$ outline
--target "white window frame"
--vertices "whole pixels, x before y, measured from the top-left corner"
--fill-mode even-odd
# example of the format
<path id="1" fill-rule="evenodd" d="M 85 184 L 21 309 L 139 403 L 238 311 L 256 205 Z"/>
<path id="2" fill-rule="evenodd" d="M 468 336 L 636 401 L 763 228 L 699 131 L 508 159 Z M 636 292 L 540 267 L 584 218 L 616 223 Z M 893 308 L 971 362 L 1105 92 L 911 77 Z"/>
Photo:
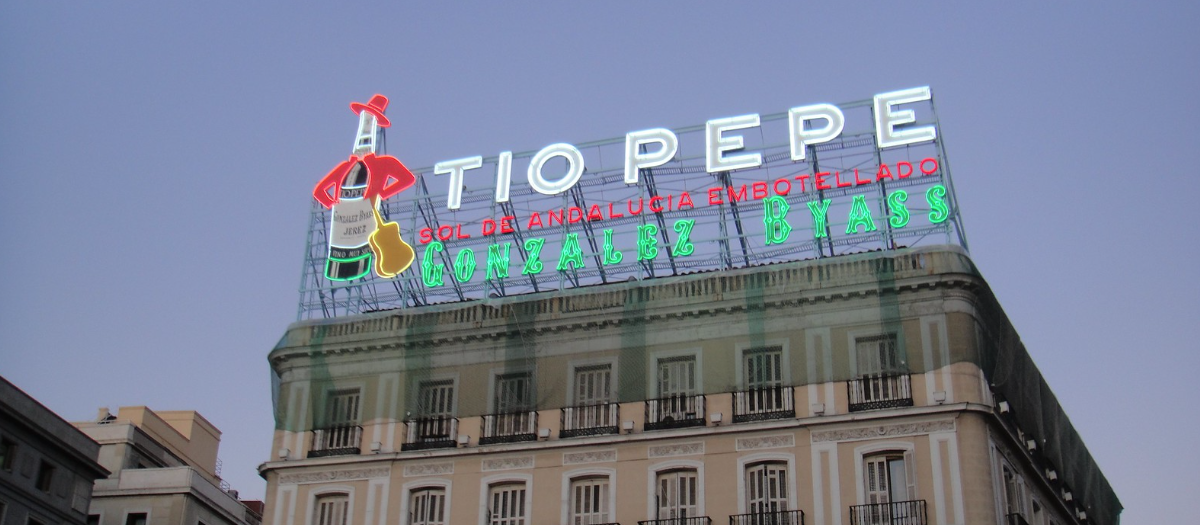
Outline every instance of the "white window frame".
<path id="1" fill-rule="evenodd" d="M 410 387 L 411 393 L 415 402 L 412 406 L 418 411 L 410 414 L 411 418 L 431 417 L 427 414 L 420 413 L 420 395 L 423 384 L 431 383 L 452 382 L 454 397 L 451 403 L 451 413 L 448 417 L 457 417 L 458 411 L 458 407 L 461 395 L 459 377 L 457 373 L 451 373 L 447 374 L 435 374 L 413 381 Z"/>
<path id="2" fill-rule="evenodd" d="M 581 368 L 587 368 L 606 365 L 610 366 L 610 391 L 612 394 L 610 402 L 619 402 L 619 395 L 618 388 L 619 384 L 618 369 L 618 359 L 615 355 L 609 357 L 605 357 L 571 360 L 568 364 L 568 370 L 565 406 L 576 406 L 579 404 L 576 400 L 576 384 L 575 386 L 577 370 Z"/>
<path id="3" fill-rule="evenodd" d="M 908 359 L 900 329 L 894 332 L 882 331 L 875 329 L 848 330 L 847 337 L 851 375 L 855 378 L 861 378 L 865 375 L 859 368 L 857 344 L 859 339 L 892 336 L 895 341 L 895 351 L 898 368 L 908 371 Z M 889 372 L 883 370 L 865 373 L 872 373 Z"/>
<path id="4" fill-rule="evenodd" d="M 489 475 L 481 479 L 480 486 L 479 525 L 489 525 L 488 514 L 490 502 L 490 491 L 493 486 L 509 484 L 522 484 L 525 488 L 525 499 L 524 503 L 526 513 L 523 518 L 525 524 L 533 524 L 533 478 L 531 474 L 511 473 Z M 449 495 L 447 491 L 447 500 L 449 503 Z"/>
<path id="5" fill-rule="evenodd" d="M 608 477 L 609 491 L 608 505 L 611 521 L 615 523 L 617 506 L 616 502 L 617 484 L 616 470 L 611 468 L 601 468 L 596 467 L 571 470 L 562 474 L 561 484 L 560 519 L 559 523 L 566 524 L 570 523 L 571 482 L 576 479 L 583 478 Z"/>
<path id="6" fill-rule="evenodd" d="M 432 488 L 441 488 L 445 494 L 445 510 L 447 518 L 447 524 L 453 523 L 451 512 L 453 508 L 452 491 L 452 484 L 450 480 L 443 478 L 428 478 L 405 483 L 402 487 L 401 494 L 400 525 L 409 525 L 409 521 L 412 493 L 420 490 Z"/>
<path id="7" fill-rule="evenodd" d="M 791 341 L 786 338 L 768 339 L 757 345 L 749 341 L 738 342 L 735 346 L 735 371 L 738 390 L 748 390 L 749 386 L 745 376 L 745 355 L 748 351 L 752 351 L 776 347 L 780 347 L 781 386 L 786 387 L 792 385 L 789 345 Z"/>
<path id="8" fill-rule="evenodd" d="M 854 449 L 856 498 L 856 505 L 864 505 L 868 504 L 867 500 L 864 467 L 865 458 L 875 455 L 888 452 L 894 452 L 905 457 L 906 461 L 905 466 L 906 472 L 911 472 L 914 480 L 912 491 L 908 496 L 910 500 L 919 500 L 919 479 L 916 475 L 917 461 L 916 451 L 914 443 L 906 441 L 888 441 L 862 445 Z M 911 462 L 907 459 L 911 458 Z"/>
<path id="9" fill-rule="evenodd" d="M 704 394 L 703 376 L 704 378 L 701 348 L 684 348 L 682 349 L 652 351 L 649 355 L 647 370 L 652 372 L 647 375 L 647 391 L 652 399 L 664 397 L 659 388 L 658 368 L 660 360 L 690 357 L 695 361 L 695 394 L 700 395 Z"/>
<path id="10" fill-rule="evenodd" d="M 347 497 L 347 504 L 346 525 L 353 524 L 354 494 L 353 486 L 345 485 L 328 485 L 309 492 L 307 499 L 306 513 L 307 515 L 305 523 L 308 525 L 320 525 L 315 521 L 316 515 L 316 502 L 322 496 L 336 494 L 345 494 Z"/>
<path id="11" fill-rule="evenodd" d="M 647 505 L 646 520 L 654 520 L 657 507 L 657 481 L 659 474 L 667 471 L 688 469 L 696 471 L 697 481 L 697 516 L 706 516 L 705 501 L 705 485 L 704 462 L 694 460 L 670 460 L 653 464 L 648 468 L 647 477 Z"/>
<path id="12" fill-rule="evenodd" d="M 746 455 L 738 458 L 737 465 L 737 482 L 738 514 L 745 514 L 749 512 L 746 507 L 747 497 L 745 480 L 747 467 L 755 464 L 773 462 L 786 463 L 788 488 L 787 500 L 788 510 L 798 509 L 796 466 L 794 454 L 778 452 L 765 452 Z"/>
<path id="13" fill-rule="evenodd" d="M 537 400 L 536 378 L 534 372 L 534 367 L 520 367 L 518 368 L 495 368 L 491 369 L 489 375 L 487 399 L 487 414 L 494 414 L 498 413 L 496 394 L 496 390 L 498 379 L 502 376 L 513 374 L 527 374 L 529 377 L 529 404 L 528 411 L 536 410 Z"/>
<path id="14" fill-rule="evenodd" d="M 325 413 L 326 424 L 331 425 L 361 425 L 363 421 L 364 409 L 363 411 L 364 389 L 361 385 L 355 386 L 347 385 L 340 388 L 326 388 L 322 409 Z M 357 417 L 355 421 L 333 421 L 331 411 L 334 396 L 351 394 L 352 393 L 358 396 L 357 409 Z"/>

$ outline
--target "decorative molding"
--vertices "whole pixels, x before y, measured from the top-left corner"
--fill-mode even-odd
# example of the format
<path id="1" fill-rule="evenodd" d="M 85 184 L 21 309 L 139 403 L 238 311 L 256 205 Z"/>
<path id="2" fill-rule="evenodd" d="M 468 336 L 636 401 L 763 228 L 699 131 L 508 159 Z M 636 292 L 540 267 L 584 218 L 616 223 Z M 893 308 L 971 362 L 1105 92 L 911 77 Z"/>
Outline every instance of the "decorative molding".
<path id="1" fill-rule="evenodd" d="M 520 469 L 534 468 L 534 456 L 520 456 L 518 457 L 512 457 L 489 459 L 482 460 L 481 471 L 494 471 Z"/>
<path id="2" fill-rule="evenodd" d="M 746 450 L 795 447 L 795 438 L 793 434 L 778 434 L 776 435 L 742 438 L 737 439 L 736 444 L 736 450 L 740 451 Z"/>
<path id="3" fill-rule="evenodd" d="M 648 447 L 648 457 L 653 458 L 677 456 L 690 455 L 702 455 L 705 451 L 705 446 L 703 442 L 695 442 L 691 443 L 682 443 L 667 445 Z"/>
<path id="4" fill-rule="evenodd" d="M 563 465 L 574 464 L 579 464 L 605 462 L 614 462 L 618 459 L 616 450 L 608 449 L 610 450 L 603 450 L 583 452 L 567 453 L 563 453 Z"/>
<path id="5" fill-rule="evenodd" d="M 847 441 L 932 433 L 955 430 L 955 424 L 953 420 L 941 420 L 915 423 L 873 426 L 812 432 L 811 439 L 813 443 L 832 441 Z"/>
<path id="6" fill-rule="evenodd" d="M 379 467 L 375 468 L 346 470 L 334 470 L 280 475 L 278 482 L 280 485 L 340 481 L 377 478 L 384 478 L 390 476 L 391 469 L 387 467 Z"/>
<path id="7" fill-rule="evenodd" d="M 413 477 L 435 475 L 446 475 L 454 473 L 454 463 L 437 463 L 421 464 L 405 465 L 403 473 L 404 477 Z"/>

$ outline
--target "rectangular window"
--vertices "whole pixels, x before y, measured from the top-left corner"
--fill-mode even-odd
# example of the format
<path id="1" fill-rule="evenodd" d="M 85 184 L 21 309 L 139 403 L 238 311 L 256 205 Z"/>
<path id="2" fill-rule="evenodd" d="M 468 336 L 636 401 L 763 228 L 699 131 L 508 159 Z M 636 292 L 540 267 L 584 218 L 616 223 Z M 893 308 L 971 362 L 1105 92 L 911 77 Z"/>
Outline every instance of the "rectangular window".
<path id="1" fill-rule="evenodd" d="M 872 456 L 864 459 L 864 480 L 868 504 L 883 504 L 907 501 L 915 499 L 915 481 L 912 473 L 910 454 L 889 453 Z"/>
<path id="2" fill-rule="evenodd" d="M 327 410 L 328 421 L 331 426 L 351 426 L 359 424 L 360 404 L 360 392 L 356 389 L 348 390 L 330 392 Z"/>
<path id="3" fill-rule="evenodd" d="M 316 525 L 347 525 L 348 503 L 349 498 L 348 494 L 340 493 L 338 494 L 332 494 L 322 495 L 317 498 L 315 504 L 315 521 Z"/>
<path id="4" fill-rule="evenodd" d="M 612 401 L 611 388 L 612 368 L 610 364 L 581 367 L 575 368 L 575 404 L 581 406 L 608 403 Z"/>
<path id="5" fill-rule="evenodd" d="M 12 471 L 14 466 L 17 446 L 15 442 L 7 438 L 0 438 L 0 469 L 10 472 Z"/>
<path id="6" fill-rule="evenodd" d="M 44 460 L 40 462 L 40 463 L 35 483 L 35 487 L 42 492 L 50 493 L 52 486 L 56 468 Z"/>
<path id="7" fill-rule="evenodd" d="M 420 383 L 418 394 L 418 410 L 421 417 L 452 417 L 454 413 L 454 380 L 443 380 L 441 381 L 427 381 Z"/>
<path id="8" fill-rule="evenodd" d="M 657 512 L 656 519 L 668 519 L 694 517 L 698 515 L 698 476 L 695 470 L 685 469 L 658 473 L 656 486 Z"/>
<path id="9" fill-rule="evenodd" d="M 100 525 L 100 515 L 94 514 L 88 514 L 86 524 L 89 525 Z"/>
<path id="10" fill-rule="evenodd" d="M 514 483 L 505 484 L 492 486 L 489 491 L 488 520 L 488 525 L 525 525 L 526 509 L 525 505 L 526 489 L 524 484 Z"/>
<path id="11" fill-rule="evenodd" d="M 899 358 L 897 351 L 896 338 L 894 334 L 888 334 L 868 337 L 855 338 L 858 372 L 858 376 L 866 376 L 882 374 L 903 373 L 905 369 Z"/>
<path id="12" fill-rule="evenodd" d="M 409 525 L 444 525 L 448 523 L 445 510 L 446 502 L 445 490 L 439 487 L 415 490 L 411 497 Z"/>
<path id="13" fill-rule="evenodd" d="M 572 480 L 570 490 L 570 525 L 593 525 L 610 523 L 609 516 L 609 477 L 593 477 Z"/>
<path id="14" fill-rule="evenodd" d="M 748 350 L 743 353 L 743 363 L 744 379 L 746 387 L 751 390 L 776 387 L 783 385 L 782 356 L 782 347 L 768 347 Z"/>
<path id="15" fill-rule="evenodd" d="M 147 525 L 147 517 L 148 517 L 146 513 L 129 513 L 126 517 L 125 525 Z"/>
<path id="16" fill-rule="evenodd" d="M 532 405 L 532 374 L 528 372 L 501 374 L 496 377 L 494 397 L 495 413 L 503 414 L 529 411 Z"/>
<path id="17" fill-rule="evenodd" d="M 658 360 L 658 397 L 687 396 L 694 395 L 696 391 L 696 360 L 694 356 L 683 356 Z"/>

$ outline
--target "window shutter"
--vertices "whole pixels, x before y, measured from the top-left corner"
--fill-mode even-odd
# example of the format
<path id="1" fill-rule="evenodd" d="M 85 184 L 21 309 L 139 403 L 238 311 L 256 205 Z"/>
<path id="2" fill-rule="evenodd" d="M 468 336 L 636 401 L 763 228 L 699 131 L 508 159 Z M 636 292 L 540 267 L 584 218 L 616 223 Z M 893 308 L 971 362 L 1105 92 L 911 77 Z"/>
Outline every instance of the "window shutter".
<path id="1" fill-rule="evenodd" d="M 904 455 L 908 500 L 914 500 L 918 499 L 916 489 L 916 478 L 915 473 L 916 467 L 914 453 L 911 451 L 907 451 Z"/>

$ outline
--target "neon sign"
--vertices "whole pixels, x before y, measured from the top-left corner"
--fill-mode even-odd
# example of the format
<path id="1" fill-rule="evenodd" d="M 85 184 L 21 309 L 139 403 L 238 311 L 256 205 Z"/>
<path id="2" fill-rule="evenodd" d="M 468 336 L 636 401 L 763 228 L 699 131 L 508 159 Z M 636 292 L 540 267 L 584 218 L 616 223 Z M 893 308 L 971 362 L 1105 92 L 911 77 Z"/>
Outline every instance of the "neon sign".
<path id="1" fill-rule="evenodd" d="M 327 316 L 329 296 L 342 288 L 364 298 L 337 303 L 351 309 L 397 307 L 672 275 L 690 271 L 728 268 L 932 242 L 966 244 L 928 86 L 878 94 L 868 100 L 838 105 L 824 103 L 801 105 L 776 114 L 750 114 L 712 119 L 699 127 L 642 129 L 615 139 L 576 144 L 558 142 L 534 151 L 456 158 L 414 171 L 375 148 L 381 128 L 387 127 L 386 98 L 376 94 L 367 104 L 351 104 L 360 121 L 352 154 L 314 187 L 314 218 L 329 225 L 327 236 L 310 238 L 310 260 L 320 242 L 326 261 L 322 280 L 353 281 L 333 288 L 311 279 L 315 264 L 307 264 L 300 317 L 319 308 Z M 371 288 L 374 277 L 394 280 L 389 289 Z"/>

